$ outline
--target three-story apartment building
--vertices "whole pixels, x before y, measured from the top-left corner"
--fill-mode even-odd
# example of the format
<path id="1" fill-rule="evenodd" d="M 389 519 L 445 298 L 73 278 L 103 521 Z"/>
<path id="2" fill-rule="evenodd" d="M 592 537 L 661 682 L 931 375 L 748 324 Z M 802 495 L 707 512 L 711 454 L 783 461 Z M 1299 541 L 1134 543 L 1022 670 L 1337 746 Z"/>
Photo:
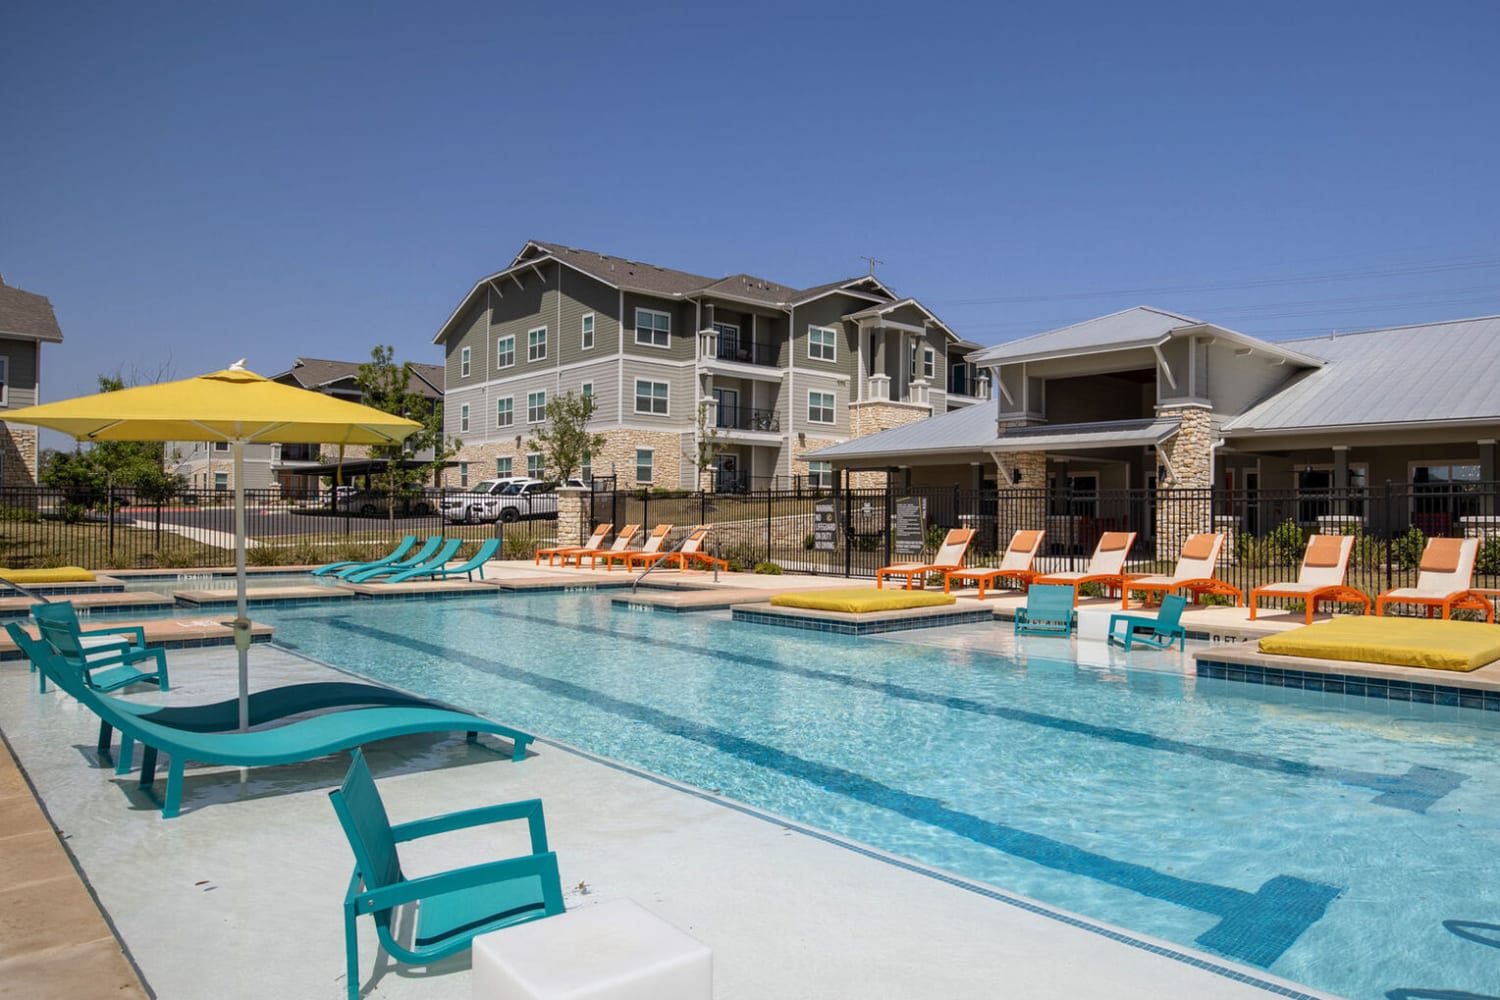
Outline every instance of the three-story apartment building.
<path id="1" fill-rule="evenodd" d="M 585 475 L 613 475 L 620 486 L 733 489 L 789 484 L 795 476 L 815 484 L 830 481 L 831 465 L 804 460 L 803 453 L 988 398 L 988 385 L 963 366 L 963 355 L 973 350 L 917 300 L 899 297 L 872 275 L 799 290 L 745 274 L 718 279 L 533 240 L 504 269 L 477 282 L 433 338 L 445 350 L 445 430 L 465 444 L 451 482 L 466 475 L 542 475 L 542 455 L 526 444 L 545 419 L 546 401 L 569 391 L 593 396 L 597 409 L 590 429 L 604 434 L 606 447 L 591 457 Z"/>
<path id="2" fill-rule="evenodd" d="M 0 276 L 0 420 L 4 419 L 4 411 L 40 403 L 41 346 L 45 343 L 61 343 L 62 335 L 50 301 L 44 296 L 6 285 Z M 38 471 L 38 432 L 34 426 L 0 424 L 0 485 L 11 486 L 35 485 Z"/>

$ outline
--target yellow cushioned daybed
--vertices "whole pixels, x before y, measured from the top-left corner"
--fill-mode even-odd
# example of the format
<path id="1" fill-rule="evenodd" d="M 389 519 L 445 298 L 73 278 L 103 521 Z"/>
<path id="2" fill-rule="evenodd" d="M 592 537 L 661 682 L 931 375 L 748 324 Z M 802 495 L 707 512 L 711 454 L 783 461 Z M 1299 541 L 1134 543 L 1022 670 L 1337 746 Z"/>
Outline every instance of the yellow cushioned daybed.
<path id="1" fill-rule="evenodd" d="M 811 592 L 776 594 L 769 601 L 774 606 L 852 613 L 887 611 L 955 604 L 953 595 L 921 591 L 861 589 L 840 589 Z"/>
<path id="2" fill-rule="evenodd" d="M 1469 671 L 1500 659 L 1500 627 L 1487 623 L 1418 618 L 1355 617 L 1349 616 L 1302 627 L 1259 640 L 1259 648 L 1263 653 L 1459 671 Z"/>
<path id="3" fill-rule="evenodd" d="M 13 569 L 0 568 L 0 577 L 22 585 L 31 584 L 77 582 L 93 582 L 96 578 L 93 572 L 81 567 L 71 566 L 64 567 Z"/>

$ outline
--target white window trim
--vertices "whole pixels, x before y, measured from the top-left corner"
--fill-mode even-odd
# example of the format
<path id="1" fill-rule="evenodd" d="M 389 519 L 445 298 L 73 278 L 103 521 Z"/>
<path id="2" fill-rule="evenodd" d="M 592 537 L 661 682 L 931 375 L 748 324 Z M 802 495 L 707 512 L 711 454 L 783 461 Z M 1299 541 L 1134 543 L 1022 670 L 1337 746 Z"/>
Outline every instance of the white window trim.
<path id="1" fill-rule="evenodd" d="M 548 339 L 546 325 L 527 330 L 528 348 L 528 364 L 547 360 Z M 541 353 L 534 357 L 532 353 L 532 334 L 541 333 L 540 345 Z"/>
<path id="2" fill-rule="evenodd" d="M 837 363 L 837 332 L 835 328 L 810 324 L 807 329 L 807 356 L 809 360 L 816 360 L 826 363 Z M 813 331 L 830 334 L 832 338 L 831 344 L 825 345 L 832 350 L 832 356 L 828 357 L 813 354 Z"/>
<path id="3" fill-rule="evenodd" d="M 461 377 L 466 378 L 470 376 L 471 372 L 471 347 L 462 347 L 460 353 L 460 373 Z"/>
<path id="4" fill-rule="evenodd" d="M 496 360 L 496 369 L 501 370 L 515 366 L 515 338 L 513 334 L 497 338 L 495 354 Z M 502 350 L 501 344 L 510 341 L 510 348 L 508 352 Z M 508 353 L 510 358 L 509 363 L 502 363 L 500 359 Z"/>
<path id="5" fill-rule="evenodd" d="M 824 426 L 836 424 L 836 393 L 819 390 L 808 390 L 807 397 L 807 419 L 809 423 L 814 423 Z M 812 415 L 813 408 L 812 396 L 827 396 L 831 404 L 826 408 L 832 417 L 828 421 L 814 419 Z M 826 409 L 819 405 L 818 409 Z"/>
<path id="6" fill-rule="evenodd" d="M 545 423 L 545 414 L 547 399 L 546 391 L 542 390 L 534 393 L 528 393 L 528 416 L 527 425 Z M 540 395 L 542 404 L 540 408 L 542 415 L 539 419 L 532 420 L 532 413 L 534 408 L 532 404 L 531 397 Z"/>
<path id="7" fill-rule="evenodd" d="M 833 470 L 831 461 L 823 460 L 808 461 L 808 477 L 813 488 L 831 488 L 833 484 Z M 826 484 L 822 478 L 826 473 L 827 479 Z M 821 468 L 814 469 L 815 465 Z"/>
<path id="8" fill-rule="evenodd" d="M 8 355 L 0 355 L 0 406 L 6 406 L 9 402 L 9 363 L 10 359 Z"/>
<path id="9" fill-rule="evenodd" d="M 637 483 L 654 484 L 655 475 L 654 458 L 654 448 L 650 447 L 637 447 L 635 450 L 634 463 L 634 467 Z M 640 458 L 643 453 L 650 457 L 649 465 L 651 472 L 651 478 L 644 480 L 640 479 L 639 472 L 642 464 Z"/>
<path id="10" fill-rule="evenodd" d="M 509 427 L 514 426 L 514 397 L 504 397 L 496 400 L 496 428 Z M 500 422 L 500 403 L 508 403 L 511 405 L 504 411 L 509 419 L 504 423 Z"/>
<path id="11" fill-rule="evenodd" d="M 527 475 L 536 479 L 544 478 L 543 473 L 545 473 L 545 455 L 540 452 L 528 452 L 526 456 L 527 460 Z"/>
<path id="12" fill-rule="evenodd" d="M 496 456 L 496 478 L 508 478 L 512 476 L 513 460 L 511 456 Z M 501 462 L 505 463 L 505 468 L 502 470 Z"/>
<path id="13" fill-rule="evenodd" d="M 923 377 L 927 379 L 934 379 L 936 376 L 936 353 L 934 349 L 926 346 L 923 350 Z"/>
<path id="14" fill-rule="evenodd" d="M 466 403 L 460 405 L 459 424 L 460 433 L 468 433 L 470 428 L 470 405 Z"/>
<path id="15" fill-rule="evenodd" d="M 580 395 L 593 398 L 593 391 L 594 383 L 590 381 L 591 382 L 582 382 L 580 390 Z"/>
<path id="16" fill-rule="evenodd" d="M 635 343 L 640 346 L 648 346 L 658 349 L 669 350 L 671 345 L 671 313 L 636 306 L 635 335 Z M 640 318 L 642 314 L 664 317 L 667 321 L 666 335 L 668 341 L 664 344 L 658 344 L 651 340 L 642 340 Z M 652 331 L 654 337 L 655 330 L 653 326 Z"/>
<path id="17" fill-rule="evenodd" d="M 594 312 L 589 312 L 582 316 L 580 322 L 580 336 L 581 350 L 593 350 L 596 342 L 596 329 L 597 323 Z"/>
<path id="18" fill-rule="evenodd" d="M 635 378 L 634 413 L 660 417 L 667 417 L 671 416 L 670 391 L 670 382 L 659 382 L 648 379 Z M 659 413 L 653 409 L 641 409 L 640 404 L 642 396 L 641 389 L 642 385 L 653 387 L 660 386 L 666 386 L 667 394 L 664 398 L 666 405 L 666 411 Z M 653 391 L 649 397 L 654 400 L 656 398 Z"/>

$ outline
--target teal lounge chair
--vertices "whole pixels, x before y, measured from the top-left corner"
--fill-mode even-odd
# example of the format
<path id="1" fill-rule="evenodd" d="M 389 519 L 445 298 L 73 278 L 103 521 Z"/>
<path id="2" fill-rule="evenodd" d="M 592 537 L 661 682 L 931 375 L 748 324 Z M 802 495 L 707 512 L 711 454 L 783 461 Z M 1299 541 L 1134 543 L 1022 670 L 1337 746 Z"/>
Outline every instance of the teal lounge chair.
<path id="1" fill-rule="evenodd" d="M 362 914 L 372 914 L 381 946 L 394 958 L 411 965 L 425 965 L 468 949 L 477 935 L 565 912 L 556 855 L 548 850 L 542 804 L 539 799 L 480 807 L 393 826 L 360 750 L 354 749 L 350 771 L 340 788 L 328 793 L 356 859 L 344 904 L 348 999 L 358 1000 L 360 993 L 356 919 Z M 531 854 L 413 878 L 403 872 L 396 844 L 484 824 L 524 819 L 528 822 Z M 395 908 L 417 902 L 414 928 L 409 938 L 391 932 Z"/>
<path id="2" fill-rule="evenodd" d="M 391 576 L 386 582 L 395 583 L 422 577 L 440 579 L 461 575 L 465 575 L 471 582 L 474 578 L 474 571 L 478 571 L 480 580 L 484 579 L 483 565 L 493 557 L 501 544 L 501 539 L 491 538 L 483 541 L 473 556 L 462 564 L 449 568 L 442 564 L 434 568 L 418 567 L 402 571 Z"/>
<path id="3" fill-rule="evenodd" d="M 440 568 L 455 555 L 464 542 L 461 538 L 445 539 L 440 550 L 422 563 L 408 567 L 389 566 L 377 567 L 359 570 L 344 577 L 349 583 L 360 583 L 375 579 L 377 577 L 415 571 L 425 571 Z"/>
<path id="4" fill-rule="evenodd" d="M 97 690 L 110 691 L 140 682 L 155 682 L 163 692 L 170 689 L 164 649 L 145 647 L 144 629 L 136 625 L 82 630 L 72 602 L 60 601 L 33 605 L 32 614 L 38 625 L 42 637 L 70 667 L 78 671 L 88 685 Z M 152 660 L 156 669 L 148 671 L 137 668 L 136 664 Z"/>
<path id="5" fill-rule="evenodd" d="M 1027 593 L 1027 601 L 1024 607 L 1017 609 L 1014 624 L 1014 634 L 1037 634 L 1066 635 L 1070 632 L 1074 617 L 1074 587 L 1066 585 L 1033 583 Z"/>
<path id="6" fill-rule="evenodd" d="M 373 562 L 355 561 L 342 561 L 330 563 L 311 570 L 311 575 L 318 576 L 324 576 L 332 572 L 355 566 L 367 567 L 373 565 L 386 565 L 400 561 L 416 544 L 416 535 L 406 535 L 388 555 Z"/>
<path id="7" fill-rule="evenodd" d="M 391 562 L 379 561 L 356 563 L 335 571 L 334 576 L 347 580 L 356 574 L 368 571 L 377 572 L 382 570 L 397 571 L 422 564 L 431 558 L 444 543 L 443 536 L 429 536 L 421 549 L 407 558 Z"/>
<path id="8" fill-rule="evenodd" d="M 441 703 L 384 686 L 357 682 L 333 681 L 285 685 L 249 694 L 249 724 L 252 728 L 276 720 L 315 711 L 377 705 L 409 705 L 447 708 Z M 183 706 L 157 706 L 120 701 L 116 703 L 118 709 L 136 714 L 147 721 L 195 732 L 224 732 L 236 730 L 239 725 L 238 698 L 231 698 L 217 702 Z M 16 644 L 31 659 L 32 667 L 66 691 L 68 678 L 56 679 L 57 671 L 72 670 L 44 641 L 33 638 L 15 623 L 6 623 L 5 627 Z M 112 748 L 113 727 L 102 720 L 97 748 L 101 756 L 110 756 Z M 131 740 L 122 738 L 122 751 L 117 759 L 116 773 L 127 773 L 133 756 Z"/>
<path id="9" fill-rule="evenodd" d="M 143 790 L 153 787 L 158 754 L 164 752 L 171 758 L 161 807 L 163 818 L 173 818 L 179 814 L 185 761 L 243 767 L 297 763 L 393 736 L 463 730 L 472 744 L 481 732 L 505 737 L 512 742 L 512 760 L 521 761 L 534 737 L 505 725 L 450 708 L 407 705 L 356 708 L 295 720 L 279 727 L 249 732 L 194 732 L 151 721 L 142 714 L 146 707 L 99 692 L 86 685 L 49 650 L 44 656 L 50 667 L 50 675 L 61 687 L 121 735 L 122 756 L 116 771 L 129 770 L 130 758 L 123 751 L 137 741 L 144 747 L 139 785 Z"/>
<path id="10" fill-rule="evenodd" d="M 1118 641 L 1129 651 L 1133 642 L 1143 642 L 1156 648 L 1168 649 L 1176 641 L 1185 652 L 1185 630 L 1180 621 L 1187 599 L 1180 595 L 1172 594 L 1163 597 L 1158 614 L 1154 616 L 1120 613 L 1110 616 L 1108 642 L 1112 644 Z M 1150 629 L 1149 633 L 1138 633 L 1137 629 Z M 1123 625 L 1123 632 L 1118 631 Z"/>

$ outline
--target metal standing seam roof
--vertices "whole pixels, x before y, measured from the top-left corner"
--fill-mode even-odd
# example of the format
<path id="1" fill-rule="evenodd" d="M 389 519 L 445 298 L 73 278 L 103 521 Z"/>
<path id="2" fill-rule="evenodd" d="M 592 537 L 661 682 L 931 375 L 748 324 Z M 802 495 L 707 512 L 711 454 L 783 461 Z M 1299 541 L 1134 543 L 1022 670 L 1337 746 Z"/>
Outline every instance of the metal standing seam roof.
<path id="1" fill-rule="evenodd" d="M 1008 362 L 1034 356 L 1083 352 L 1110 348 L 1128 344 L 1157 342 L 1175 329 L 1204 325 L 1200 320 L 1147 306 L 1138 306 L 1111 314 L 991 347 L 970 356 L 970 360 L 979 363 Z"/>
<path id="2" fill-rule="evenodd" d="M 978 404 L 873 435 L 812 451 L 805 457 L 816 460 L 851 460 L 931 454 L 1001 452 L 1131 446 L 1158 444 L 1179 431 L 1181 421 L 1177 418 L 1145 419 L 1008 429 L 1004 435 L 996 433 L 996 414 L 992 406 Z"/>
<path id="3" fill-rule="evenodd" d="M 1478 318 L 1362 332 L 1326 338 L 1279 342 L 1281 346 L 1324 358 L 1328 363 L 1223 425 L 1222 433 L 1292 432 L 1395 424 L 1467 421 L 1500 421 L 1500 316 Z"/>

